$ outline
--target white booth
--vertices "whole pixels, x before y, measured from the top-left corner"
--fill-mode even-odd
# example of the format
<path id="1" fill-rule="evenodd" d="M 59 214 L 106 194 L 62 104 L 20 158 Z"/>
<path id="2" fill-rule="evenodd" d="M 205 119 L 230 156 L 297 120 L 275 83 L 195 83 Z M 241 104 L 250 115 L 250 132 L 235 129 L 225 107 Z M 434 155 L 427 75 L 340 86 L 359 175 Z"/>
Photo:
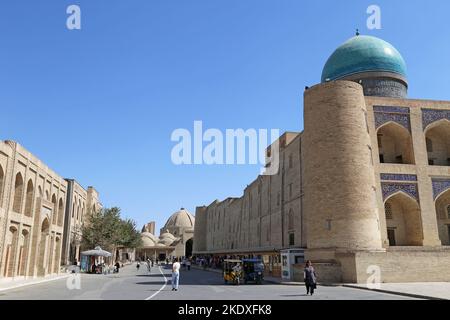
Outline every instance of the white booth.
<path id="1" fill-rule="evenodd" d="M 290 280 L 290 281 L 294 280 L 294 265 L 297 264 L 303 264 L 304 262 L 304 249 L 284 249 L 286 250 L 281 250 L 281 263 L 282 267 L 281 271 L 283 280 Z"/>

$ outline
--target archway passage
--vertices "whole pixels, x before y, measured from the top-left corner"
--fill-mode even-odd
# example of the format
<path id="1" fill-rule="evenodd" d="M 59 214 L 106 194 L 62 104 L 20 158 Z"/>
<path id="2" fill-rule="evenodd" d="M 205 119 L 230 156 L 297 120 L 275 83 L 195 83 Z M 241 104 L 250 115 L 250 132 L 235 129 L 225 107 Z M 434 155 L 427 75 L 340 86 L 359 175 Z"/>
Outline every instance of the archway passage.
<path id="1" fill-rule="evenodd" d="M 385 203 L 386 223 L 389 242 L 390 246 L 423 246 L 423 236 L 421 218 L 421 213 L 419 205 L 416 200 L 402 192 L 399 192 L 388 199 Z"/>
<path id="2" fill-rule="evenodd" d="M 380 128 L 377 132 L 380 163 L 407 164 L 414 164 L 414 156 L 411 136 L 408 130 L 399 124 L 390 122 Z"/>
<path id="3" fill-rule="evenodd" d="M 188 240 L 187 239 L 185 246 L 185 257 L 190 257 L 192 256 L 193 248 L 193 238 L 192 238 Z"/>
<path id="4" fill-rule="evenodd" d="M 30 179 L 28 182 L 26 191 L 25 210 L 24 214 L 29 217 L 32 217 L 33 202 L 34 188 L 32 180 Z"/>
<path id="5" fill-rule="evenodd" d="M 19 266 L 18 264 L 19 271 L 19 275 L 21 276 L 25 276 L 26 274 L 26 269 L 28 261 L 28 254 L 30 243 L 30 234 L 28 230 L 22 230 L 22 245 L 20 249 L 19 258 Z"/>
<path id="6" fill-rule="evenodd" d="M 445 120 L 439 122 L 433 126 L 433 124 L 426 132 L 426 143 L 428 158 L 429 165 L 442 166 L 450 166 L 450 121 Z"/>
<path id="7" fill-rule="evenodd" d="M 12 226 L 9 230 L 10 244 L 8 245 L 7 252 L 6 263 L 5 268 L 7 268 L 6 277 L 12 277 L 15 275 L 16 255 L 18 247 L 19 235 L 19 233 L 16 227 Z"/>
<path id="8" fill-rule="evenodd" d="M 439 237 L 443 245 L 450 246 L 450 189 L 449 189 L 437 198 L 435 205 L 436 209 Z"/>
<path id="9" fill-rule="evenodd" d="M 43 277 L 46 273 L 46 261 L 45 257 L 47 253 L 46 247 L 47 247 L 48 238 L 49 234 L 49 229 L 50 225 L 48 219 L 45 219 L 42 224 L 41 227 L 41 235 L 39 249 L 39 253 L 38 260 L 39 258 L 38 267 L 38 275 Z"/>

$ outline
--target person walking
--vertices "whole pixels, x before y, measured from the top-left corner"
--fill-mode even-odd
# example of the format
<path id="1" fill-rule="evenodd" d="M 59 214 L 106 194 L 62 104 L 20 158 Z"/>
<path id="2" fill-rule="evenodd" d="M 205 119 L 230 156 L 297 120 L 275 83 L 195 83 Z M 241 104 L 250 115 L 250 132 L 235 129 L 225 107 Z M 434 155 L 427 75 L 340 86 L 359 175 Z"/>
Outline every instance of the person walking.
<path id="1" fill-rule="evenodd" d="M 175 258 L 172 267 L 172 282 L 171 280 L 172 286 L 172 291 L 178 291 L 179 282 L 180 272 L 180 263 L 179 263 L 177 258 Z"/>
<path id="2" fill-rule="evenodd" d="M 317 277 L 313 266 L 310 260 L 308 260 L 304 269 L 304 278 L 305 284 L 307 291 L 307 296 L 310 292 L 311 296 L 313 295 L 317 285 Z"/>
<path id="3" fill-rule="evenodd" d="M 188 272 L 189 270 L 190 272 L 191 267 L 191 263 L 190 259 L 187 259 L 186 264 Z"/>
<path id="4" fill-rule="evenodd" d="M 136 266 L 137 270 L 138 272 L 140 267 L 140 262 L 137 262 Z"/>

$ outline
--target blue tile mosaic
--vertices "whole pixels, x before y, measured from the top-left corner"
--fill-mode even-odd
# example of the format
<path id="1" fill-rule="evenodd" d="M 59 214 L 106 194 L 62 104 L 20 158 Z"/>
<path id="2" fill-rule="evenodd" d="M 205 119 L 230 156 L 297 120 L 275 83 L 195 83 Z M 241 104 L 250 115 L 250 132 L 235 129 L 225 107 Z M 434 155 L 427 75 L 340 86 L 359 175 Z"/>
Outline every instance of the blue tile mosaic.
<path id="1" fill-rule="evenodd" d="M 388 181 L 417 181 L 417 177 L 416 175 L 404 174 L 388 174 L 382 173 L 381 175 L 380 173 L 381 180 Z"/>
<path id="2" fill-rule="evenodd" d="M 393 183 L 383 182 L 381 183 L 383 198 L 383 200 L 385 200 L 390 196 L 395 193 L 399 191 L 401 191 L 409 195 L 418 201 L 419 201 L 418 188 L 417 184 L 415 183 Z"/>
<path id="3" fill-rule="evenodd" d="M 410 115 L 410 109 L 406 107 L 379 106 L 374 106 L 373 109 L 374 109 L 375 125 L 377 129 L 386 123 L 391 121 L 399 124 L 404 127 L 411 132 Z"/>
<path id="4" fill-rule="evenodd" d="M 450 110 L 446 110 L 426 109 L 422 109 L 422 114 L 423 130 L 424 130 L 431 124 L 437 121 L 444 119 L 446 119 L 450 121 Z"/>
<path id="5" fill-rule="evenodd" d="M 450 189 L 450 179 L 434 179 L 432 180 L 433 190 L 434 200 L 436 200 L 439 195 L 440 195 L 444 192 Z"/>

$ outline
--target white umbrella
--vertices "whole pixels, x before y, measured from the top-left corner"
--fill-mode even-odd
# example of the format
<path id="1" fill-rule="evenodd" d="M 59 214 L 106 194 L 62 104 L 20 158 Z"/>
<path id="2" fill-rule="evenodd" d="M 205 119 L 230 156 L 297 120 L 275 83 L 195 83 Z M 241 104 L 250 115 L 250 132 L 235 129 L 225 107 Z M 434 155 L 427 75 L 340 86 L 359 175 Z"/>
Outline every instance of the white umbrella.
<path id="1" fill-rule="evenodd" d="M 107 257 L 111 257 L 112 255 L 111 253 L 104 250 L 102 250 L 100 246 L 98 246 L 94 248 L 96 249 L 85 251 L 84 251 L 80 254 L 84 255 L 89 256 L 98 256 Z"/>

